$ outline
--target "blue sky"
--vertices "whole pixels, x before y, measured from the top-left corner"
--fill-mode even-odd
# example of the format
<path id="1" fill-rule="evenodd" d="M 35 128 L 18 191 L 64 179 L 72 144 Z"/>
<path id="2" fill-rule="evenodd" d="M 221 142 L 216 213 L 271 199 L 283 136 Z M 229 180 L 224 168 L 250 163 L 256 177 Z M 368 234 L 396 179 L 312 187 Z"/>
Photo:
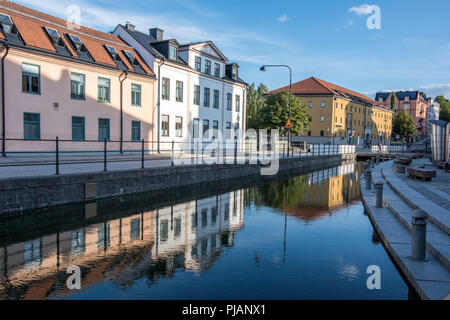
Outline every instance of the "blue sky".
<path id="1" fill-rule="evenodd" d="M 174 37 L 183 43 L 201 40 L 212 40 L 229 59 L 240 64 L 240 76 L 249 83 L 262 82 L 272 89 L 288 84 L 288 72 L 282 69 L 270 69 L 265 73 L 259 72 L 260 64 L 289 64 L 293 67 L 295 81 L 314 76 L 369 95 L 381 90 L 404 89 L 421 89 L 433 97 L 440 93 L 450 98 L 450 1 L 444 0 L 417 1 L 413 0 L 391 0 L 370 2 L 339 0 L 293 0 L 289 1 L 245 0 L 210 1 L 196 0 L 130 0 L 126 1 L 100 0 L 83 1 L 67 0 L 19 0 L 18 3 L 67 19 L 69 5 L 78 5 L 81 9 L 81 24 L 109 32 L 119 23 L 131 22 L 144 32 L 152 27 L 159 27 L 165 30 L 165 38 Z M 381 29 L 370 30 L 365 22 L 373 13 L 368 13 L 364 5 L 377 5 L 381 10 Z"/>

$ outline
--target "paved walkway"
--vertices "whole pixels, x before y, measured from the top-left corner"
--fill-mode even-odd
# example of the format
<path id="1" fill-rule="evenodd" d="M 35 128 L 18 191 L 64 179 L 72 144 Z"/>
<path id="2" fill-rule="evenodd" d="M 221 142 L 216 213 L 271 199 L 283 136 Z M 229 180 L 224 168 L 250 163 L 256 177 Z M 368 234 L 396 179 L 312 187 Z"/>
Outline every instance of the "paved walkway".
<path id="1" fill-rule="evenodd" d="M 363 201 L 371 220 L 381 237 L 385 246 L 406 277 L 423 299 L 431 299 L 435 300 L 450 299 L 450 239 L 448 231 L 450 212 L 437 204 L 412 188 L 406 183 L 404 175 L 400 175 L 392 173 L 392 160 L 376 166 L 373 170 L 372 181 L 381 180 L 385 181 L 383 196 L 383 208 L 374 208 L 375 195 L 373 185 L 370 190 L 365 189 L 365 177 L 361 181 L 361 190 Z M 427 262 L 416 262 L 410 259 L 411 253 L 411 212 L 418 207 L 426 211 L 428 215 L 427 234 Z M 437 186 L 425 182 L 419 182 L 431 188 Z M 450 184 L 450 180 L 445 183 Z"/>

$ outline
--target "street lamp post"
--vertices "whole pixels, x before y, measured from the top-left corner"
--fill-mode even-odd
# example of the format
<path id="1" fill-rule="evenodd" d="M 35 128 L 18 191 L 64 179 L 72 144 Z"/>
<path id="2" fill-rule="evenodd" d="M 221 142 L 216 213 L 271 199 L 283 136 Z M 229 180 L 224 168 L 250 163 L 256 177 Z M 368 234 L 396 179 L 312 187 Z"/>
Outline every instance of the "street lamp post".
<path id="1" fill-rule="evenodd" d="M 281 67 L 286 68 L 289 70 L 290 74 L 290 84 L 289 89 L 290 87 L 289 93 L 290 91 L 289 102 L 289 118 L 288 120 L 290 124 L 291 122 L 291 118 L 292 98 L 292 69 L 287 65 L 263 65 L 260 69 L 260 71 L 266 71 L 266 68 L 269 67 Z M 289 126 L 288 129 L 288 157 L 291 143 L 291 126 Z"/>

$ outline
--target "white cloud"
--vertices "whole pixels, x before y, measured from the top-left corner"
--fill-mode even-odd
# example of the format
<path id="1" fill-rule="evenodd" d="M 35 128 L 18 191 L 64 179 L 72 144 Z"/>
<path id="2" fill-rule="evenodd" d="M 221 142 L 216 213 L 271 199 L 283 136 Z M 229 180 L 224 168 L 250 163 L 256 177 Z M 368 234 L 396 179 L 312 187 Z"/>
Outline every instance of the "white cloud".
<path id="1" fill-rule="evenodd" d="M 357 7 L 353 7 L 349 9 L 349 12 L 354 12 L 358 15 L 367 15 L 371 13 L 372 11 L 372 6 L 367 4 L 365 4 Z"/>
<path id="2" fill-rule="evenodd" d="M 278 20 L 281 24 L 282 23 L 286 22 L 291 19 L 285 14 L 284 14 L 278 18 Z"/>

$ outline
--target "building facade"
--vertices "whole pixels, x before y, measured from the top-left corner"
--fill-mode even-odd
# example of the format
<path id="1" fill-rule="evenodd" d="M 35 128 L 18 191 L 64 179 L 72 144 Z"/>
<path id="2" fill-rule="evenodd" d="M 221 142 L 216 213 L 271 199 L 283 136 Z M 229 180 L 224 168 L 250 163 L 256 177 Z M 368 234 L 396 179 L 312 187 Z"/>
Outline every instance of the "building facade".
<path id="1" fill-rule="evenodd" d="M 428 116 L 430 101 L 423 92 L 417 91 L 399 91 L 395 93 L 394 102 L 395 100 L 395 110 L 396 114 L 397 114 L 404 110 L 408 112 L 412 117 L 416 126 L 418 135 L 421 136 L 425 136 L 428 131 L 428 123 L 429 121 Z M 393 92 L 378 92 L 376 95 L 375 100 L 387 108 L 392 110 L 392 98 Z"/>
<path id="2" fill-rule="evenodd" d="M 292 93 L 300 99 L 303 106 L 304 104 L 311 119 L 309 131 L 303 135 L 307 136 L 322 137 L 327 137 L 335 143 L 339 143 L 342 141 L 346 143 L 375 143 L 381 140 L 384 142 L 391 139 L 392 131 L 392 116 L 393 112 L 375 101 L 361 94 L 314 77 L 292 84 Z M 268 94 L 289 90 L 289 86 L 269 92 Z"/>
<path id="3" fill-rule="evenodd" d="M 0 48 L 2 60 L 2 110 L 1 114 L 2 152 L 5 155 L 10 152 L 55 150 L 54 140 L 58 137 L 62 142 L 60 147 L 72 150 L 102 150 L 104 146 L 100 142 L 108 139 L 116 150 L 138 149 L 137 144 L 143 139 L 149 141 L 153 140 L 153 110 L 155 103 L 155 95 L 156 77 L 150 67 L 144 62 L 136 51 L 116 36 L 80 26 L 71 26 L 67 21 L 6 1 L 0 1 Z"/>
<path id="4" fill-rule="evenodd" d="M 193 139 L 201 139 L 208 142 L 218 135 L 219 130 L 223 135 L 224 139 L 232 139 L 245 129 L 245 112 L 246 98 L 248 85 L 239 78 L 239 66 L 233 63 L 229 63 L 228 58 L 210 41 L 185 44 L 181 44 L 175 39 L 165 39 L 163 30 L 156 28 L 150 29 L 148 33 L 138 32 L 130 22 L 125 25 L 118 25 L 113 33 L 134 48 L 153 69 L 157 73 L 158 83 L 155 92 L 157 99 L 154 121 L 156 123 L 154 135 L 158 146 L 162 151 L 171 146 L 173 140 L 179 147 L 185 147 Z"/>

